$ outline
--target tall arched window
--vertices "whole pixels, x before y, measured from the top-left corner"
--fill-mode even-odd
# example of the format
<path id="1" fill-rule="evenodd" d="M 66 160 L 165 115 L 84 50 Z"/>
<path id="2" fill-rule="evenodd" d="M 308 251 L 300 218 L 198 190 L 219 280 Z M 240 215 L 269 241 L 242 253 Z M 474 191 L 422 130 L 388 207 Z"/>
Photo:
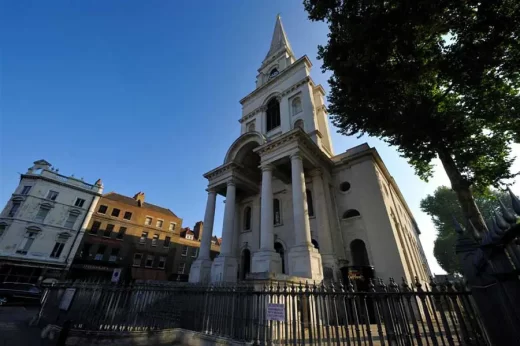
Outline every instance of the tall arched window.
<path id="1" fill-rule="evenodd" d="M 250 230 L 251 228 L 251 207 L 247 206 L 244 210 L 244 230 Z"/>
<path id="2" fill-rule="evenodd" d="M 267 123 L 266 130 L 267 132 L 279 126 L 280 126 L 281 121 L 280 120 L 280 106 L 278 101 L 275 97 L 269 101 L 269 102 L 267 106 L 266 117 L 267 115 Z"/>
<path id="3" fill-rule="evenodd" d="M 302 111 L 302 106 L 301 101 L 299 97 L 295 98 L 294 98 L 291 103 L 292 115 L 298 114 L 298 113 Z"/>
<path id="4" fill-rule="evenodd" d="M 355 266 L 367 266 L 369 265 L 369 261 L 367 252 L 365 244 L 362 240 L 358 239 L 356 239 L 351 242 L 350 247 L 351 254 L 354 267 Z"/>
<path id="5" fill-rule="evenodd" d="M 278 199 L 274 199 L 273 202 L 273 215 L 274 219 L 273 221 L 274 225 L 278 225 L 282 223 L 281 211 L 281 207 L 280 200 Z"/>
<path id="6" fill-rule="evenodd" d="M 279 254 L 281 258 L 282 270 L 282 274 L 285 274 L 285 267 L 284 254 L 284 250 L 283 245 L 278 242 L 275 242 L 274 246 L 274 250 Z"/>
<path id="7" fill-rule="evenodd" d="M 359 211 L 358 211 L 354 209 L 350 209 L 343 213 L 343 219 L 347 219 L 355 217 L 360 215 Z"/>
<path id="8" fill-rule="evenodd" d="M 294 123 L 294 128 L 300 128 L 304 130 L 304 124 L 303 120 L 300 119 L 298 120 Z"/>
<path id="9" fill-rule="evenodd" d="M 313 217 L 314 216 L 314 212 L 312 195 L 311 191 L 307 189 L 306 192 L 307 203 L 308 209 L 308 213 L 309 217 Z"/>

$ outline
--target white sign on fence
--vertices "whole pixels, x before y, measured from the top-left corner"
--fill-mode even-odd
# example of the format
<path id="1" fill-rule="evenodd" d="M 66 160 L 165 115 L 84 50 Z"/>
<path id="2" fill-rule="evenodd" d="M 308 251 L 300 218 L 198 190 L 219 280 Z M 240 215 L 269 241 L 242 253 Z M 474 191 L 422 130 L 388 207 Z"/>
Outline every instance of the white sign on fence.
<path id="1" fill-rule="evenodd" d="M 267 307 L 267 320 L 285 321 L 285 305 L 283 304 L 268 304 Z"/>
<path id="2" fill-rule="evenodd" d="M 69 308 L 74 297 L 76 290 L 75 288 L 67 288 L 63 294 L 59 306 L 60 310 L 65 310 L 66 312 Z"/>
<path id="3" fill-rule="evenodd" d="M 118 283 L 118 282 L 120 278 L 121 270 L 123 269 L 119 268 L 115 268 L 113 271 L 112 277 L 111 280 L 112 283 Z"/>

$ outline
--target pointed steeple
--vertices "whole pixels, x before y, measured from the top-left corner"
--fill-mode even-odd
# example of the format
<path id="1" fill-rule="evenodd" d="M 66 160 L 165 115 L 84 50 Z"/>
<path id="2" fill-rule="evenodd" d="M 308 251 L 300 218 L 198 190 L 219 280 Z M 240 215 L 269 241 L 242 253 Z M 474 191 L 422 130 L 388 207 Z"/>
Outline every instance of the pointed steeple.
<path id="1" fill-rule="evenodd" d="M 266 59 L 273 55 L 282 49 L 286 49 L 290 55 L 294 55 L 292 51 L 291 47 L 284 30 L 280 15 L 278 13 L 276 20 L 275 26 L 269 51 L 268 52 L 265 59 Z"/>

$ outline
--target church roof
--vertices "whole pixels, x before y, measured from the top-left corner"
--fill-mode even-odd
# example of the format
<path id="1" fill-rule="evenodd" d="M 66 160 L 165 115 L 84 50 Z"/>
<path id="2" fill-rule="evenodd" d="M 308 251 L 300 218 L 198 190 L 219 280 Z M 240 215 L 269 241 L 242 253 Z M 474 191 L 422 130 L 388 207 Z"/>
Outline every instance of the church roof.
<path id="1" fill-rule="evenodd" d="M 275 26 L 271 43 L 269 51 L 266 56 L 266 59 L 277 52 L 283 48 L 287 49 L 290 54 L 293 54 L 290 44 L 288 40 L 282 24 L 280 15 L 277 15 Z"/>

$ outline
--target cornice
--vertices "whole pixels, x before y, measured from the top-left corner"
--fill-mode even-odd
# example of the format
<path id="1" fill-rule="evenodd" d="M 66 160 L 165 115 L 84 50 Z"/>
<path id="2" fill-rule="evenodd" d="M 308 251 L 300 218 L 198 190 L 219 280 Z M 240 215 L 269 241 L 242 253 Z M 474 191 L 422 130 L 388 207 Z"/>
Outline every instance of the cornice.
<path id="1" fill-rule="evenodd" d="M 239 101 L 242 105 L 244 103 L 264 89 L 268 86 L 279 80 L 281 76 L 285 75 L 286 74 L 290 71 L 292 70 L 302 62 L 305 62 L 307 66 L 311 67 L 313 65 L 305 54 L 304 56 L 297 60 L 287 68 L 280 72 L 280 74 L 254 90 L 249 94 Z"/>
<path id="2" fill-rule="evenodd" d="M 80 191 L 91 194 L 97 196 L 102 196 L 102 194 L 96 191 L 69 184 L 52 179 L 49 178 L 44 176 L 39 175 L 35 175 L 21 174 L 21 178 L 36 180 L 39 179 L 49 182 L 72 189 Z"/>
<path id="3" fill-rule="evenodd" d="M 261 105 L 263 106 L 258 107 L 251 112 L 247 114 L 240 119 L 239 120 L 240 123 L 242 123 L 253 117 L 257 114 L 261 112 L 265 112 L 267 110 L 267 106 L 265 105 Z"/>
<path id="4" fill-rule="evenodd" d="M 237 164 L 233 162 L 228 162 L 230 163 L 225 164 L 214 169 L 204 174 L 203 177 L 209 180 L 211 180 L 219 176 L 220 176 L 229 171 L 239 166 Z"/>

